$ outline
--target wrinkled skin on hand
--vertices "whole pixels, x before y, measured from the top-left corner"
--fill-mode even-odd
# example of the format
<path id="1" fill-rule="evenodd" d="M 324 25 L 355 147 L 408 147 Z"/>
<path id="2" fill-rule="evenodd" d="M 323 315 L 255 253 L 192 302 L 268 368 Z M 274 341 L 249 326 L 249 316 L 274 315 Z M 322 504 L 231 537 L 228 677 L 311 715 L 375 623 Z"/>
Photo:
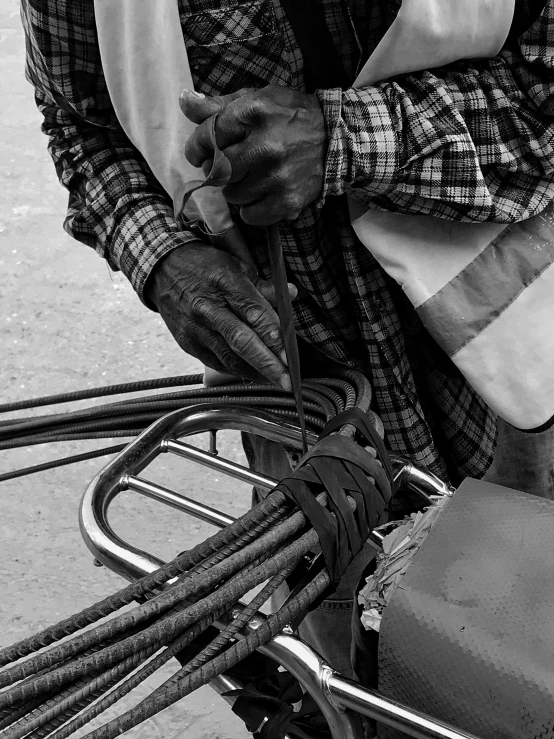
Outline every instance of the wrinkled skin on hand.
<path id="1" fill-rule="evenodd" d="M 290 378 L 287 372 L 284 347 L 278 317 L 270 303 L 274 298 L 273 285 L 254 274 L 251 269 L 228 254 L 203 243 L 193 241 L 176 248 L 163 257 L 155 267 L 146 285 L 145 296 L 157 309 L 180 347 L 213 369 L 258 381 L 269 381 L 291 390 Z"/>
<path id="2" fill-rule="evenodd" d="M 271 85 L 258 90 L 243 89 L 234 94 L 217 97 L 203 97 L 186 90 L 181 97 L 181 108 L 188 118 L 199 125 L 187 143 L 185 154 L 193 166 L 208 168 L 213 158 L 210 118 L 217 113 L 215 129 L 217 144 L 231 163 L 232 175 L 230 182 L 222 191 L 229 203 L 239 206 L 241 218 L 250 225 L 267 226 L 283 220 L 295 220 L 306 207 L 318 199 L 323 187 L 327 142 L 322 111 L 317 96 L 299 92 L 283 86 Z"/>

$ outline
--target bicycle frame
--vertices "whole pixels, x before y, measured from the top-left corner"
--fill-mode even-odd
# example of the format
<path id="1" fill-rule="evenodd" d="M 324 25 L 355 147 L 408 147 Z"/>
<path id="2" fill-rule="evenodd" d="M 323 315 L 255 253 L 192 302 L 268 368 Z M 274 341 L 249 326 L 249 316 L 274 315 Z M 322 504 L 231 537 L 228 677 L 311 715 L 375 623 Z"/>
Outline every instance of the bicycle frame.
<path id="1" fill-rule="evenodd" d="M 208 431 L 221 430 L 246 431 L 283 444 L 294 450 L 302 450 L 301 431 L 293 425 L 278 420 L 269 413 L 240 407 L 218 407 L 209 403 L 169 413 L 143 432 L 100 472 L 85 491 L 80 508 L 80 528 L 86 545 L 99 562 L 129 581 L 134 581 L 158 569 L 164 561 L 124 541 L 113 531 L 108 522 L 108 508 L 119 493 L 129 491 L 151 498 L 218 527 L 229 525 L 234 519 L 216 510 L 138 476 L 159 454 L 170 453 L 211 468 L 221 473 L 267 490 L 274 488 L 277 481 L 180 441 L 184 437 Z M 286 629 L 259 650 L 273 659 L 291 673 L 314 698 L 327 721 L 333 739 L 362 739 L 362 730 L 359 715 L 369 717 L 418 739 L 477 739 L 470 735 L 363 687 L 337 673 L 309 646 L 293 635 L 292 630 Z M 416 467 L 402 457 L 391 455 L 395 479 L 401 486 L 419 493 L 429 502 L 444 496 L 450 496 L 453 491 L 434 475 Z M 243 687 L 225 675 L 212 682 L 212 687 L 221 693 Z M 254 629 L 259 621 L 253 620 L 247 629 Z M 382 536 L 377 532 L 373 532 L 376 543 Z M 316 436 L 309 437 L 310 445 L 316 442 Z M 224 621 L 215 624 L 221 629 L 226 625 Z M 265 619 L 261 613 L 255 618 Z"/>

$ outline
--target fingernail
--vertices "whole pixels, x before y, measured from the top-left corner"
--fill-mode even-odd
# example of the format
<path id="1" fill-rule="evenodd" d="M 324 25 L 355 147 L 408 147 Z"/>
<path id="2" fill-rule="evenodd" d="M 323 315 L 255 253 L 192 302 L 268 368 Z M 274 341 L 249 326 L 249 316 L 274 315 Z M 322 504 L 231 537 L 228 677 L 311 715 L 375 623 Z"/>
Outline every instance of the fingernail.
<path id="1" fill-rule="evenodd" d="M 279 355 L 282 362 L 285 366 L 288 366 L 288 359 L 285 351 L 283 350 Z"/>
<path id="2" fill-rule="evenodd" d="M 201 93 L 194 90 L 186 89 L 184 89 L 181 94 L 181 97 L 188 96 L 193 96 L 199 98 L 205 98 L 205 95 Z"/>
<path id="3" fill-rule="evenodd" d="M 288 392 L 292 392 L 292 386 L 290 377 L 288 374 L 284 374 L 280 379 L 279 383 L 282 389 Z"/>
<path id="4" fill-rule="evenodd" d="M 289 293 L 292 299 L 294 299 L 298 294 L 298 290 L 296 286 L 291 283 L 287 283 Z"/>

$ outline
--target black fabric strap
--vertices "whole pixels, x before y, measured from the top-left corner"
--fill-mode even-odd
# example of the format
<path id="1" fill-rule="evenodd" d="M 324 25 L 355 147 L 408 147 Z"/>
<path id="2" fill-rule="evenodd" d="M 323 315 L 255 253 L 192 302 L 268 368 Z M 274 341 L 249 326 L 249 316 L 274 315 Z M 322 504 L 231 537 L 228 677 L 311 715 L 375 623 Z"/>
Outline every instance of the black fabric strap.
<path id="1" fill-rule="evenodd" d="M 384 447 L 380 441 L 379 460 L 353 440 L 339 435 L 330 435 L 332 430 L 329 426 L 315 447 L 304 457 L 292 476 L 285 478 L 276 488 L 293 500 L 303 512 L 318 535 L 323 558 L 333 583 L 337 584 L 354 558 L 360 553 L 372 530 L 386 520 L 387 506 L 392 496 L 392 475 Z M 369 445 L 377 446 L 375 434 L 368 417 L 363 414 L 346 412 L 338 417 L 338 423 L 333 422 L 333 428 L 354 422 Z M 315 497 L 323 491 L 327 493 L 327 506 L 322 506 Z M 356 507 L 353 511 L 349 499 L 356 501 Z"/>
<path id="2" fill-rule="evenodd" d="M 244 721 L 249 731 L 253 733 L 254 739 L 274 739 L 285 736 L 307 739 L 330 739 L 330 730 L 313 697 L 302 690 L 297 680 L 288 672 L 279 670 L 276 664 L 272 675 L 257 675 L 242 689 L 226 692 L 223 697 L 237 697 L 231 710 Z"/>
<path id="3" fill-rule="evenodd" d="M 382 439 L 371 422 L 369 416 L 358 408 L 351 408 L 343 412 L 327 423 L 326 427 L 319 437 L 321 439 L 340 429 L 342 426 L 351 425 L 355 427 L 362 436 L 366 442 L 372 445 L 377 453 L 377 457 L 382 464 L 390 481 L 392 481 L 393 473 L 389 455 Z"/>
<path id="4" fill-rule="evenodd" d="M 307 91 L 312 92 L 318 88 L 329 88 L 340 87 L 345 89 L 350 85 L 339 54 L 334 44 L 325 19 L 323 7 L 320 0 L 282 0 L 282 6 L 292 28 L 304 59 L 304 77 Z"/>
<path id="5" fill-rule="evenodd" d="M 282 0 L 282 6 L 292 28 L 303 56 L 304 66 L 304 79 L 307 91 L 312 92 L 318 88 L 347 87 L 349 83 L 339 54 L 334 44 L 327 25 L 321 0 Z M 288 290 L 284 258 L 279 236 L 278 228 L 275 226 L 268 229 L 268 246 L 273 278 L 276 284 L 276 295 L 279 316 L 283 333 L 291 381 L 302 434 L 304 454 L 307 450 L 307 439 L 304 413 L 302 403 L 300 362 L 291 301 Z"/>
<path id="6" fill-rule="evenodd" d="M 303 451 L 304 455 L 308 450 L 308 443 L 305 416 L 303 406 L 301 369 L 299 352 L 294 322 L 294 315 L 291 298 L 289 293 L 287 276 L 282 245 L 277 224 L 267 228 L 267 237 L 270 262 L 275 290 L 277 309 L 280 321 L 294 398 L 302 435 Z"/>

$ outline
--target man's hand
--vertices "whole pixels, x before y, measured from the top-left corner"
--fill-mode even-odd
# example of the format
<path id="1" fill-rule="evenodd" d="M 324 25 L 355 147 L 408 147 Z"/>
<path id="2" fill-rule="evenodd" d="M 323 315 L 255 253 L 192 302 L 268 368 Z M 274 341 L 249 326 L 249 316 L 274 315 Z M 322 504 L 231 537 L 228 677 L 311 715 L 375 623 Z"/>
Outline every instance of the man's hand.
<path id="1" fill-rule="evenodd" d="M 189 242 L 165 255 L 154 268 L 146 287 L 146 298 L 154 304 L 181 348 L 215 370 L 257 380 L 268 380 L 290 391 L 291 384 L 285 363 L 285 353 L 278 318 L 269 301 L 274 297 L 270 283 L 260 279 L 229 255 L 201 242 Z"/>
<path id="2" fill-rule="evenodd" d="M 245 223 L 260 226 L 267 226 L 283 220 L 295 220 L 301 211 L 319 197 L 323 187 L 326 149 L 327 144 L 322 111 L 317 96 L 302 93 L 280 86 L 271 85 L 259 90 L 242 90 L 231 95 L 216 97 L 203 97 L 185 90 L 181 98 L 181 107 L 187 118 L 200 125 L 188 141 L 185 154 L 192 165 L 200 167 L 211 162 L 213 153 L 209 118 L 218 113 L 215 129 L 217 144 L 231 163 L 233 173 L 229 184 L 222 191 L 228 202 L 241 207 L 240 214 Z"/>

